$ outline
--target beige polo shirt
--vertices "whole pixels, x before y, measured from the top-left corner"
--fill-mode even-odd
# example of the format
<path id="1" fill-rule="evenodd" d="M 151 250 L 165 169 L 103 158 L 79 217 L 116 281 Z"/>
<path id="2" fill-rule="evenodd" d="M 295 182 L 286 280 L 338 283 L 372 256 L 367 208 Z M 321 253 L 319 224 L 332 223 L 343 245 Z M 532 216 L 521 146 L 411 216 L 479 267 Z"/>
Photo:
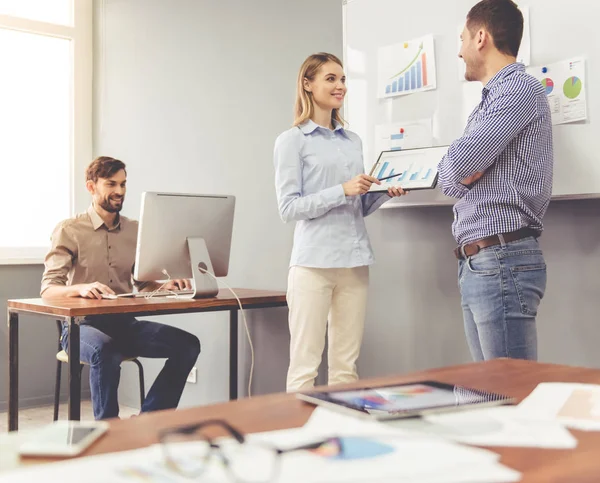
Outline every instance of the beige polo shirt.
<path id="1" fill-rule="evenodd" d="M 119 215 L 116 227 L 109 229 L 91 205 L 87 211 L 58 224 L 51 237 L 51 248 L 45 259 L 45 269 L 42 279 L 41 294 L 51 285 L 67 285 L 98 282 L 105 284 L 118 293 L 132 292 L 132 275 L 135 260 L 138 226 L 138 222 Z"/>

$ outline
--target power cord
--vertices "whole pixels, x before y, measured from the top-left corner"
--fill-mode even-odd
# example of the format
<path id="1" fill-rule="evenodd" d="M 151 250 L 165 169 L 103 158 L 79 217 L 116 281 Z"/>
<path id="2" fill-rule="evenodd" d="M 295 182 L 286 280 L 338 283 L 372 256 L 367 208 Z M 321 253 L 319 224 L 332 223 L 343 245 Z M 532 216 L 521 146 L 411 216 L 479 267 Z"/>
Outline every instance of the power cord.
<path id="1" fill-rule="evenodd" d="M 241 302 L 238 296 L 235 292 L 227 283 L 222 280 L 217 279 L 217 277 L 213 274 L 207 270 L 198 267 L 200 271 L 210 276 L 214 279 L 218 287 L 221 282 L 228 290 L 229 290 L 236 299 L 241 313 L 244 325 L 245 330 L 250 348 L 251 356 L 251 363 L 248 386 L 248 397 L 251 398 L 252 396 L 252 384 L 254 369 L 255 360 L 254 349 L 250 333 L 248 324 L 246 318 L 245 311 Z"/>
<path id="2" fill-rule="evenodd" d="M 227 283 L 222 280 L 217 279 L 215 275 L 208 271 L 198 266 L 198 268 L 201 272 L 208 275 L 214 279 L 218 286 L 222 284 L 231 292 L 236 299 L 241 313 L 244 326 L 250 348 L 251 356 L 251 363 L 248 386 L 248 397 L 252 398 L 252 385 L 255 361 L 254 349 L 244 309 L 242 304 L 238 296 L 232 288 Z M 144 298 L 148 299 L 156 295 L 171 279 L 171 278 L 167 270 L 163 269 L 162 273 L 168 277 L 168 280 L 157 289 Z M 177 298 L 180 295 L 173 291 L 167 291 L 172 294 Z"/>

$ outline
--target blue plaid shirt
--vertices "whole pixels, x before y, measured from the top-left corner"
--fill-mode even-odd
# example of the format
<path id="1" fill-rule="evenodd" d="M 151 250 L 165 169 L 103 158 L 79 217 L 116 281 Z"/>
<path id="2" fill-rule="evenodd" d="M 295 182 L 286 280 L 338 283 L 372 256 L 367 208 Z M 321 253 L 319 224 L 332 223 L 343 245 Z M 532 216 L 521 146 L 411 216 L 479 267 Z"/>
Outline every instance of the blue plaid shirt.
<path id="1" fill-rule="evenodd" d="M 526 73 L 523 64 L 513 63 L 500 70 L 483 88 L 481 102 L 470 115 L 463 136 L 452 143 L 438 167 L 440 185 L 445 195 L 460 199 L 454 206 L 453 234 L 459 245 L 471 242 L 496 234 L 511 232 L 523 228 L 530 228 L 541 232 L 543 228 L 542 219 L 548 206 L 552 192 L 553 170 L 553 146 L 551 114 L 544 88 L 538 80 Z M 460 182 L 483 170 L 484 176 L 469 187 Z"/>

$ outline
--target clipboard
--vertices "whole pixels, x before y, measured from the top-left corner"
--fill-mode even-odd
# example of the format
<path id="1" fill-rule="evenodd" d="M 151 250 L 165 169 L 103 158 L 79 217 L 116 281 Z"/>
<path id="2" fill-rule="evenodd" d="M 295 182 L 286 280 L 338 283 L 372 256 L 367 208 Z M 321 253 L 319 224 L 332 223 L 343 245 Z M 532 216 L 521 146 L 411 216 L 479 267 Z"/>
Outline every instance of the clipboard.
<path id="1" fill-rule="evenodd" d="M 382 151 L 368 174 L 383 181 L 380 185 L 372 184 L 369 192 L 382 192 L 391 187 L 397 187 L 407 191 L 433 189 L 437 186 L 438 176 L 437 166 L 447 151 L 448 146 L 430 147 Z"/>

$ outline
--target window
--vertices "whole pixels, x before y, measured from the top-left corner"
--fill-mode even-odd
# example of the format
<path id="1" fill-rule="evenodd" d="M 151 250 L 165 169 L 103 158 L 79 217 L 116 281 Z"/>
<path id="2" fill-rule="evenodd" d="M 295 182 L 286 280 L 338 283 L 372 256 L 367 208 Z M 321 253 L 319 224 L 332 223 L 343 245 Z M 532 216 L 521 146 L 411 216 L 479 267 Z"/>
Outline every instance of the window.
<path id="1" fill-rule="evenodd" d="M 0 231 L 0 263 L 40 263 L 47 250 L 52 229 L 59 221 L 72 215 L 73 205 L 73 175 L 74 159 L 91 159 L 92 17 L 92 0 L 0 0 L 0 97 L 0 148 L 1 174 L 0 205 L 2 209 L 2 227 Z"/>

